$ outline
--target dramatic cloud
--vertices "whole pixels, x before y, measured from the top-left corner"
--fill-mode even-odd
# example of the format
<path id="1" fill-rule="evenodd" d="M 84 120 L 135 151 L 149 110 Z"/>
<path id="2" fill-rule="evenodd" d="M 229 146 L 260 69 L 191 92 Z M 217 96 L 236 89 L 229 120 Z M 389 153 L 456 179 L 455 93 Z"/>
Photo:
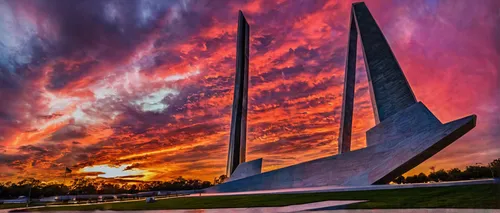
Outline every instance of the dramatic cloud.
<path id="1" fill-rule="evenodd" d="M 182 0 L 176 1 L 142 0 L 119 1 L 111 0 L 62 1 L 55 4 L 50 1 L 0 0 L 0 139 L 0 181 L 37 177 L 46 181 L 63 179 L 65 167 L 72 168 L 74 177 L 90 176 L 117 182 L 165 180 L 179 176 L 209 180 L 225 172 L 235 68 L 235 47 L 238 10 L 242 9 L 251 27 L 250 72 L 247 152 L 248 160 L 264 157 L 264 170 L 266 171 L 338 153 L 337 146 L 343 85 L 347 30 L 351 2 L 328 0 L 234 1 Z M 486 163 L 500 156 L 498 145 L 500 124 L 500 63 L 500 3 L 494 0 L 477 2 L 420 0 L 414 1 L 373 1 L 366 2 L 385 34 L 418 99 L 428 106 L 443 123 L 471 114 L 478 114 L 478 126 L 469 134 L 409 173 L 428 171 L 431 166 L 442 168 L 461 167 L 478 162 Z M 353 149 L 365 147 L 365 131 L 375 125 L 363 61 L 359 53 L 353 131 Z"/>

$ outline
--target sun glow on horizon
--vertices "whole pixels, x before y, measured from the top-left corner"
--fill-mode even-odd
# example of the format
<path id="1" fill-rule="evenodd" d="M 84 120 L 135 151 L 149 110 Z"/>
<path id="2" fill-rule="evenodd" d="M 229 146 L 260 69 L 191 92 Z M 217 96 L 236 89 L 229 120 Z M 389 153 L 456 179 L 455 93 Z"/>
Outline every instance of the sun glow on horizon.
<path id="1" fill-rule="evenodd" d="M 137 178 L 142 179 L 145 175 L 146 171 L 134 168 L 132 169 L 126 169 L 129 165 L 114 166 L 110 165 L 93 165 L 95 166 L 90 166 L 82 168 L 79 172 L 86 173 L 96 173 L 94 172 L 101 173 L 97 175 L 97 177 L 110 178 Z"/>

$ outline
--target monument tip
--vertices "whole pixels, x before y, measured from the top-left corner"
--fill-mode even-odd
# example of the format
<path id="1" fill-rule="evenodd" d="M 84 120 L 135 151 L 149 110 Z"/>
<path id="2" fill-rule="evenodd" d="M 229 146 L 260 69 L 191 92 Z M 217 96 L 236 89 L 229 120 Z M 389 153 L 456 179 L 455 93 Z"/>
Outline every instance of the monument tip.
<path id="1" fill-rule="evenodd" d="M 360 4 L 365 4 L 365 3 L 361 1 L 362 2 L 356 2 L 352 3 L 352 7 L 353 6 Z"/>
<path id="2" fill-rule="evenodd" d="M 239 10 L 239 13 L 238 11 L 240 18 L 241 18 L 245 19 L 246 21 L 246 19 L 242 11 L 243 10 Z"/>

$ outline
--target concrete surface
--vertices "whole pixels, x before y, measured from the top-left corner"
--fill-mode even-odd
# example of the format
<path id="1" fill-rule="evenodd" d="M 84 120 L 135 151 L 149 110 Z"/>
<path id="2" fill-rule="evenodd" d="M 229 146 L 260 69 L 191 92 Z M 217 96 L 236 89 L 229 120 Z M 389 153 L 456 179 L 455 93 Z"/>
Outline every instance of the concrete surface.
<path id="1" fill-rule="evenodd" d="M 242 163 L 239 165 L 226 182 L 228 182 L 248 177 L 255 175 L 261 174 L 262 166 L 262 157 L 258 159 Z"/>
<path id="2" fill-rule="evenodd" d="M 236 48 L 237 46 L 236 57 L 236 69 L 234 93 L 230 133 L 230 139 L 226 174 L 229 176 L 232 174 L 239 164 L 246 161 L 246 142 L 247 120 L 248 85 L 249 65 L 249 34 L 250 28 L 242 12 L 239 10 L 237 41 Z"/>
<path id="3" fill-rule="evenodd" d="M 352 128 L 352 124 L 354 101 L 355 84 L 357 52 L 357 31 L 353 14 L 351 14 L 350 23 L 350 27 L 348 44 L 346 62 L 344 78 L 344 86 L 342 106 L 340 127 L 338 145 L 338 154 L 344 153 L 350 151 L 351 144 Z"/>
<path id="4" fill-rule="evenodd" d="M 310 203 L 277 207 L 266 207 L 244 208 L 231 208 L 209 209 L 201 209 L 179 210 L 152 210 L 130 211 L 56 211 L 59 213 L 83 213 L 94 212 L 105 213 L 118 212 L 122 213 L 133 212 L 164 213 L 179 213 L 202 212 L 211 213 L 209 212 L 217 213 L 221 212 L 234 213 L 232 212 L 241 213 L 258 212 L 263 213 L 296 212 L 325 208 L 329 207 L 333 208 L 336 207 L 340 207 L 351 204 L 356 203 L 363 202 L 367 201 L 347 200 L 341 201 L 326 201 Z M 0 210 L 0 213 L 9 212 L 6 210 L 4 211 Z"/>
<path id="5" fill-rule="evenodd" d="M 409 137 L 425 132 L 430 131 L 435 128 L 439 128 L 442 124 L 425 106 L 418 106 L 423 104 L 419 102 L 389 118 L 370 129 L 366 133 L 367 146 L 372 146 L 381 143 L 389 143 L 395 141 L 402 141 Z"/>
<path id="6" fill-rule="evenodd" d="M 404 109 L 416 103 L 416 99 L 405 77 L 403 72 L 381 30 L 365 4 L 364 2 L 353 3 L 352 11 L 354 15 L 360 39 L 365 62 L 366 69 L 368 77 L 370 93 L 376 121 L 377 124 Z"/>
<path id="7" fill-rule="evenodd" d="M 269 190 L 249 191 L 237 192 L 215 193 L 204 193 L 200 196 L 221 196 L 242 195 L 270 194 L 298 194 L 313 193 L 336 192 L 359 191 L 382 190 L 398 189 L 417 188 L 441 187 L 452 186 L 478 185 L 485 184 L 500 184 L 500 179 L 482 179 L 478 180 L 457 181 L 449 182 L 426 183 L 404 184 L 371 185 L 363 186 L 329 186 L 315 187 L 293 188 L 283 189 Z M 189 195 L 192 196 L 198 196 L 200 195 Z"/>
<path id="8" fill-rule="evenodd" d="M 414 135 L 409 135 L 400 140 L 391 140 L 361 149 L 341 154 L 310 161 L 237 180 L 218 185 L 204 190 L 208 192 L 228 192 L 249 191 L 328 186 L 364 186 L 379 183 L 385 183 L 402 174 L 429 158 L 463 135 L 475 126 L 475 116 L 469 116 L 443 125 L 439 124 L 427 131 L 426 126 L 422 126 L 426 131 L 413 130 Z M 393 116 L 406 117 L 407 114 L 413 114 L 417 122 L 428 123 L 435 118 L 422 103 L 418 103 Z M 394 125 L 392 118 L 378 125 Z M 396 135 L 400 128 L 389 128 L 395 130 Z"/>

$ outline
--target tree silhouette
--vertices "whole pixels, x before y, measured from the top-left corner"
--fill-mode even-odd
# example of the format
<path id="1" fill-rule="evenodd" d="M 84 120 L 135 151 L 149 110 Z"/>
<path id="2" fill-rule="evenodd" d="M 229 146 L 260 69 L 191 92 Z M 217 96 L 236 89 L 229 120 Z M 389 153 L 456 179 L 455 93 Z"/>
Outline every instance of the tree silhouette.
<path id="1" fill-rule="evenodd" d="M 394 181 L 395 183 L 400 184 L 405 183 L 405 179 L 404 176 L 398 176 Z"/>
<path id="2" fill-rule="evenodd" d="M 167 181 L 156 181 L 118 184 L 104 180 L 100 180 L 85 178 L 77 178 L 70 182 L 69 186 L 53 182 L 45 182 L 32 178 L 24 179 L 16 183 L 11 181 L 0 183 L 0 198 L 5 199 L 10 199 L 28 195 L 31 187 L 31 198 L 37 198 L 69 194 L 107 194 L 130 193 L 135 193 L 143 191 L 169 191 L 186 190 L 201 189 L 209 187 L 215 184 L 221 184 L 227 179 L 227 175 L 221 175 L 215 178 L 213 183 L 196 179 L 187 179 L 180 176 L 174 179 Z M 476 179 L 483 178 L 499 177 L 500 171 L 500 157 L 489 163 L 487 167 L 479 164 L 468 166 L 463 171 L 457 168 L 454 168 L 447 171 L 441 169 L 437 171 L 432 170 L 429 175 L 421 174 L 406 177 L 400 176 L 396 178 L 393 182 L 398 184 L 409 183 L 422 183 L 431 181 L 435 182 Z"/>
<path id="3" fill-rule="evenodd" d="M 214 181 L 214 185 L 220 184 L 224 182 L 227 178 L 227 176 L 225 175 L 220 175 L 217 179 L 217 176 Z"/>
<path id="4" fill-rule="evenodd" d="M 397 177 L 393 182 L 398 184 L 405 183 L 422 183 L 431 181 L 435 182 L 452 181 L 467 180 L 487 178 L 491 178 L 493 177 L 498 178 L 500 173 L 500 158 L 498 158 L 489 163 L 488 166 L 484 166 L 478 162 L 474 165 L 467 166 L 463 171 L 457 168 L 454 168 L 447 171 L 443 169 L 436 171 L 434 166 L 430 167 L 431 171 L 427 177 L 423 172 L 418 175 L 409 176 L 405 178 Z"/>
<path id="5" fill-rule="evenodd" d="M 500 177 L 500 158 L 493 160 L 490 164 L 489 162 L 489 166 L 491 170 L 490 172 L 493 173 L 492 176 L 497 178 Z"/>

